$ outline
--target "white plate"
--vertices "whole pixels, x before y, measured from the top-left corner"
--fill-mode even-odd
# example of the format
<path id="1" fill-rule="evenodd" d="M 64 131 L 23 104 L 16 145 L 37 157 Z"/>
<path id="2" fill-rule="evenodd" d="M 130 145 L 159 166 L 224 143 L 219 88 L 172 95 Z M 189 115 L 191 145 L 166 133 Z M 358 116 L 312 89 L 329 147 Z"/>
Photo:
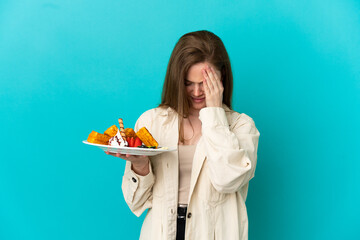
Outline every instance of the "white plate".
<path id="1" fill-rule="evenodd" d="M 90 143 L 85 140 L 84 139 L 83 143 L 101 148 L 102 150 L 111 152 L 112 153 L 130 154 L 133 155 L 141 155 L 152 156 L 160 154 L 166 152 L 175 151 L 176 149 L 177 148 L 173 148 L 161 147 L 156 149 L 148 148 L 128 147 L 122 147 L 106 145 Z"/>

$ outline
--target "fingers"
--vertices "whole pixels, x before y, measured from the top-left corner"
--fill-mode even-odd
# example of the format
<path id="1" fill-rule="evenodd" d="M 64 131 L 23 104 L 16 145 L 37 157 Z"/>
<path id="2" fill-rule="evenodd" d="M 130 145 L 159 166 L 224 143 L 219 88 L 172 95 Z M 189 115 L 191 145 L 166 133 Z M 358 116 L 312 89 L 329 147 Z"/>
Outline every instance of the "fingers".
<path id="1" fill-rule="evenodd" d="M 116 154 L 114 153 L 108 152 L 110 151 L 105 151 L 105 152 L 107 155 L 116 156 Z"/>
<path id="2" fill-rule="evenodd" d="M 205 96 L 209 96 L 210 92 L 210 90 L 208 84 L 208 83 L 204 77 L 203 83 L 205 94 Z"/>
<path id="3" fill-rule="evenodd" d="M 214 75 L 215 81 L 213 82 L 215 82 L 217 86 L 220 91 L 223 91 L 223 86 L 221 80 L 221 75 L 220 71 L 218 71 L 214 69 L 211 66 L 212 74 Z"/>
<path id="4" fill-rule="evenodd" d="M 208 93 L 210 93 L 211 94 L 214 90 L 215 87 L 213 82 L 214 82 L 212 78 L 214 76 L 210 76 L 209 74 L 209 70 L 207 69 L 203 69 L 202 71 L 204 78 L 205 81 L 204 81 L 207 87 Z"/>
<path id="5" fill-rule="evenodd" d="M 109 150 L 108 150 L 104 152 L 108 155 L 109 155 L 123 159 L 129 161 L 137 161 L 147 157 L 146 155 L 137 155 L 125 154 L 109 152 Z"/>
<path id="6" fill-rule="evenodd" d="M 116 153 L 110 152 L 108 151 L 110 150 L 108 150 L 104 152 L 108 155 L 110 155 L 116 157 L 123 158 L 124 160 L 125 154 Z"/>
<path id="7" fill-rule="evenodd" d="M 220 80 L 221 80 L 221 73 L 208 65 L 206 65 L 206 67 L 202 69 L 202 73 L 204 78 L 203 83 L 205 93 L 206 101 L 206 106 L 209 107 L 222 107 L 223 91 L 224 89 L 222 84 Z"/>
<path id="8" fill-rule="evenodd" d="M 223 89 L 222 82 L 221 84 L 220 77 L 221 79 L 220 73 L 218 73 L 211 67 L 207 65 L 202 71 L 205 81 L 204 81 L 208 88 L 209 92 L 210 93 L 217 92 L 218 90 L 222 91 Z M 206 89 L 206 86 L 205 87 Z"/>
<path id="9" fill-rule="evenodd" d="M 216 88 L 221 91 L 222 89 L 222 85 L 220 80 L 221 76 L 219 72 L 218 74 L 211 66 L 210 69 L 210 73 L 209 75 L 210 77 L 213 81 L 214 88 Z"/>
<path id="10" fill-rule="evenodd" d="M 213 68 L 208 66 L 208 74 L 210 78 L 213 82 L 215 82 L 219 81 L 219 77 Z"/>

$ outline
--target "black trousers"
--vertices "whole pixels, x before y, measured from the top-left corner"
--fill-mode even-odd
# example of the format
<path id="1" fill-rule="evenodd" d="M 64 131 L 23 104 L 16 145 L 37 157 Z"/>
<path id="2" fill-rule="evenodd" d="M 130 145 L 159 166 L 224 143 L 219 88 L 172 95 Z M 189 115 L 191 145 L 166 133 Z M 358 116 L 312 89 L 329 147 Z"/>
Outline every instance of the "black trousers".
<path id="1" fill-rule="evenodd" d="M 185 207 L 178 207 L 177 225 L 176 240 L 184 240 L 185 236 L 185 230 L 186 220 L 186 216 L 187 208 Z"/>

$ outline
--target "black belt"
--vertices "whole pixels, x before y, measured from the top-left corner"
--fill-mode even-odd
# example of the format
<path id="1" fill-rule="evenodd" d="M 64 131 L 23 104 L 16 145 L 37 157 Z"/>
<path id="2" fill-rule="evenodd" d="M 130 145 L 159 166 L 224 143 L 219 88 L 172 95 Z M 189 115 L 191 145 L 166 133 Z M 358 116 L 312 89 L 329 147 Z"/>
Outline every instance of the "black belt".
<path id="1" fill-rule="evenodd" d="M 185 219 L 186 217 L 187 209 L 187 205 L 185 205 L 179 204 L 178 207 L 177 214 L 177 218 L 180 219 Z"/>

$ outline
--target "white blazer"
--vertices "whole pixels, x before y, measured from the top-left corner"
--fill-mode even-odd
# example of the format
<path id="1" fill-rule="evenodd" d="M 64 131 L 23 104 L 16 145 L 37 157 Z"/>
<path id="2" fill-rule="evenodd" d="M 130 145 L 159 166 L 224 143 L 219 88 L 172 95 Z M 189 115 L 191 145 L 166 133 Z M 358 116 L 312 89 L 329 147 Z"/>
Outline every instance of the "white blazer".
<path id="1" fill-rule="evenodd" d="M 185 233 L 185 239 L 192 240 L 203 240 L 218 239 L 229 240 L 248 239 L 248 220 L 245 202 L 247 196 L 249 180 L 253 177 L 256 169 L 258 141 L 260 135 L 252 119 L 245 114 L 240 114 L 223 105 L 223 107 L 209 107 L 201 109 L 199 117 L 202 123 L 202 136 L 199 140 L 195 151 L 192 168 Z M 178 152 L 174 151 L 150 157 L 150 173 L 145 176 L 138 175 L 131 170 L 131 163 L 127 162 L 123 178 L 122 187 L 125 200 L 133 213 L 138 216 L 148 209 L 141 231 L 140 239 L 165 240 L 171 240 L 176 238 L 176 230 L 178 195 Z M 158 142 L 160 146 L 177 147 L 179 131 L 177 112 L 170 108 L 156 108 L 147 111 L 141 115 L 136 124 L 135 131 L 145 126 Z"/>

